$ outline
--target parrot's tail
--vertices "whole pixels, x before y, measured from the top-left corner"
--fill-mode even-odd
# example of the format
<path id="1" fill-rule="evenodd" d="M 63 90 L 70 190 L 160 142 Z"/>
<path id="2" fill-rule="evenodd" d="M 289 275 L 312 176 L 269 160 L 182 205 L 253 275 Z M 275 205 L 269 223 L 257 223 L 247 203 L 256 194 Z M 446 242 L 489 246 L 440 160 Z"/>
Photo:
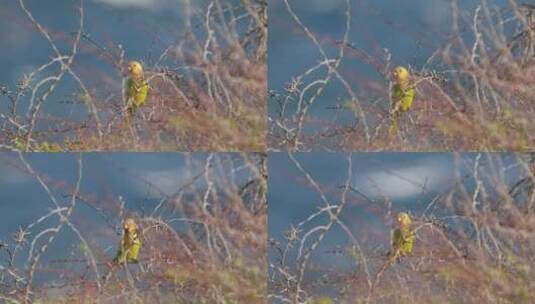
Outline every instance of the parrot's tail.
<path id="1" fill-rule="evenodd" d="M 134 117 L 137 111 L 137 106 L 134 104 L 132 104 L 128 106 L 126 110 L 126 116 L 131 119 L 132 118 Z"/>
<path id="2" fill-rule="evenodd" d="M 128 105 L 124 111 L 124 126 L 130 128 L 132 128 L 134 121 L 135 116 L 137 112 L 138 107 L 134 104 L 132 103 Z"/>
<path id="3" fill-rule="evenodd" d="M 389 128 L 389 135 L 392 136 L 396 135 L 398 131 L 398 124 L 399 116 L 399 112 L 392 114 L 391 123 L 390 127 Z"/>
<path id="4" fill-rule="evenodd" d="M 135 124 L 134 120 L 137 108 L 134 106 L 129 106 L 124 113 L 124 117 L 122 129 L 128 129 L 133 139 L 137 141 L 137 136 L 136 131 Z"/>

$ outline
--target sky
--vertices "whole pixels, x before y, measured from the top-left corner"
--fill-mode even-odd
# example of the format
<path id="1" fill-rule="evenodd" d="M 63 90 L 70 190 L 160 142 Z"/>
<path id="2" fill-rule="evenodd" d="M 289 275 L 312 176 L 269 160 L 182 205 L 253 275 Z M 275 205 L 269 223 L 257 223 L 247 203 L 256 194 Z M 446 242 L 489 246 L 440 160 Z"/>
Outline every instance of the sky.
<path id="1" fill-rule="evenodd" d="M 120 94 L 121 77 L 94 43 L 107 50 L 113 50 L 113 54 L 119 54 L 118 46 L 122 45 L 126 58 L 150 62 L 159 57 L 164 49 L 178 40 L 183 32 L 184 22 L 184 0 L 84 0 L 84 32 L 91 40 L 83 40 L 73 67 L 93 94 L 99 97 L 109 97 L 112 93 Z M 0 53 L 0 86 L 7 86 L 12 90 L 22 77 L 44 64 L 54 55 L 49 44 L 33 26 L 17 0 L 4 3 L 0 12 L 0 38 L 2 42 Z M 31 0 L 22 1 L 34 17 L 49 33 L 63 54 L 69 54 L 72 46 L 72 40 L 79 26 L 79 14 L 80 0 L 57 0 L 53 1 Z M 77 119 L 85 118 L 87 114 L 85 106 L 73 102 L 79 89 L 71 77 L 65 77 L 44 107 L 42 111 L 64 117 Z M 36 79 L 40 79 L 58 71 L 58 65 L 46 70 Z M 0 96 L 0 111 L 7 111 L 8 100 Z M 25 107 L 21 107 L 20 116 L 25 114 Z"/>
<path id="2" fill-rule="evenodd" d="M 420 70 L 429 56 L 448 41 L 451 30 L 452 13 L 450 1 L 444 0 L 368 0 L 358 1 L 350 0 L 351 8 L 351 29 L 348 40 L 350 44 L 362 49 L 383 62 L 387 56 L 386 49 L 391 56 L 393 65 L 412 66 Z M 284 0 L 272 0 L 269 7 L 269 26 L 270 32 L 268 46 L 268 88 L 282 95 L 286 86 L 294 77 L 303 73 L 321 61 L 320 53 L 305 35 L 289 13 Z M 325 1 L 321 0 L 288 0 L 291 8 L 309 30 L 316 35 L 329 56 L 334 59 L 338 50 L 334 46 L 335 42 L 341 41 L 345 30 L 346 10 L 346 0 Z M 362 85 L 364 79 L 382 82 L 387 88 L 387 82 L 377 69 L 357 58 L 354 52 L 347 50 L 346 57 L 339 70 L 359 96 L 366 95 Z M 350 98 L 340 83 L 333 81 L 311 109 L 311 115 L 325 117 L 330 115 L 330 111 L 325 111 L 325 107 L 340 103 Z M 480 1 L 475 0 L 456 1 L 464 14 L 461 18 L 469 20 Z M 491 7 L 504 7 L 506 0 L 489 0 Z M 267 105 L 272 116 L 278 109 L 277 103 L 273 102 Z M 337 120 L 354 121 L 353 115 L 336 117 Z M 305 79 L 305 83 L 309 83 L 320 75 L 317 73 Z M 326 73 L 323 69 L 321 75 Z"/>
<path id="3" fill-rule="evenodd" d="M 98 42 L 105 46 L 110 43 L 121 44 L 125 50 L 127 56 L 134 58 L 141 58 L 148 55 L 149 47 L 160 48 L 164 46 L 160 43 L 172 42 L 173 36 L 179 32 L 182 19 L 182 0 L 84 0 L 85 22 L 85 32 Z M 21 8 L 18 1 L 9 1 L 0 13 L 2 17 L 0 21 L 0 36 L 8 43 L 3 44 L 0 60 L 1 73 L 0 78 L 1 83 L 10 82 L 20 77 L 24 72 L 44 63 L 51 55 L 51 49 L 46 41 L 31 25 L 28 18 Z M 33 0 L 24 0 L 25 5 L 35 18 L 39 22 L 54 35 L 58 35 L 53 39 L 59 43 L 64 51 L 69 49 L 70 43 L 66 43 L 70 35 L 78 29 L 79 15 L 78 8 L 81 1 L 73 0 L 45 1 Z M 90 45 L 86 43 L 80 61 L 94 62 L 96 55 L 89 50 Z M 176 32 L 170 33 L 171 25 Z M 165 41 L 153 41 L 158 38 Z"/>
<path id="4" fill-rule="evenodd" d="M 448 153 L 352 153 L 351 157 L 352 163 L 350 186 L 367 197 L 350 190 L 347 204 L 340 217 L 361 244 L 387 250 L 390 239 L 390 232 L 393 216 L 403 210 L 419 216 L 437 195 L 444 194 L 460 182 L 472 194 L 475 188 L 475 182 L 472 172 L 479 154 L 473 153 L 456 154 Z M 287 154 L 283 153 L 271 153 L 269 160 L 268 209 L 269 237 L 285 245 L 284 235 L 317 211 L 324 205 L 317 191 L 312 187 Z M 348 175 L 348 155 L 340 153 L 294 153 L 295 158 L 321 188 L 330 204 L 339 204 L 341 188 L 345 183 Z M 497 154 L 481 155 L 479 161 L 481 167 L 479 174 L 485 186 L 490 189 L 498 180 L 509 186 L 527 175 L 519 161 L 518 154 Z M 312 256 L 311 263 L 343 269 L 350 269 L 354 263 L 350 258 L 332 254 L 333 250 L 346 248 L 352 244 L 346 233 L 336 224 L 328 233 Z M 328 222 L 327 215 L 322 215 L 302 226 L 302 234 L 312 228 Z M 271 262 L 275 262 L 279 251 L 270 248 L 268 255 Z M 297 245 L 290 251 L 288 260 L 292 261 L 297 251 Z M 437 215 L 444 214 L 442 208 L 435 209 Z M 487 194 L 492 198 L 493 190 L 488 190 Z M 389 202 L 392 212 L 388 215 Z"/>

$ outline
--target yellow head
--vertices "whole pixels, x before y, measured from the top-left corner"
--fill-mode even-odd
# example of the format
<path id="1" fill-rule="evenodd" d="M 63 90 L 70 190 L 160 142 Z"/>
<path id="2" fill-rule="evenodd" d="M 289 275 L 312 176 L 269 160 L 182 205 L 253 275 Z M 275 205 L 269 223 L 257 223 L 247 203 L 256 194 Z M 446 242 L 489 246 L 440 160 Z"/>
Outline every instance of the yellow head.
<path id="1" fill-rule="evenodd" d="M 131 77 L 135 79 L 139 79 L 143 78 L 143 68 L 140 62 L 136 61 L 130 61 L 127 68 L 130 76 Z"/>
<path id="2" fill-rule="evenodd" d="M 125 231 L 125 233 L 136 233 L 138 228 L 137 224 L 135 223 L 134 219 L 130 218 L 127 218 L 124 222 L 123 227 Z"/>
<path id="3" fill-rule="evenodd" d="M 412 221 L 408 213 L 404 212 L 400 212 L 399 214 L 398 212 L 398 218 L 397 216 L 398 223 L 400 227 L 408 227 L 411 223 Z"/>
<path id="4" fill-rule="evenodd" d="M 392 77 L 394 81 L 395 82 L 399 84 L 406 84 L 409 82 L 410 74 L 408 70 L 404 67 L 400 66 L 395 67 L 392 72 Z"/>

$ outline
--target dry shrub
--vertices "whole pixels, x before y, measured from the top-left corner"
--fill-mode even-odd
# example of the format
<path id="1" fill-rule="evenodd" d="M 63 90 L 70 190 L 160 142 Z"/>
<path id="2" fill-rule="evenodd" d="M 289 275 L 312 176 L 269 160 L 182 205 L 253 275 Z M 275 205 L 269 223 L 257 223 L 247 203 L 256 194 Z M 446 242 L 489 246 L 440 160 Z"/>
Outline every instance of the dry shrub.
<path id="1" fill-rule="evenodd" d="M 381 48 L 381 42 L 369 37 L 374 43 L 371 51 L 360 45 L 361 41 L 350 41 L 350 34 L 360 29 L 352 27 L 352 13 L 362 7 L 353 8 L 352 1 L 347 0 L 345 10 L 344 37 L 340 40 L 314 33 L 301 18 L 293 1 L 283 0 L 292 26 L 310 41 L 309 48 L 313 48 L 319 56 L 314 64 L 298 75 L 290 75 L 285 88 L 273 88 L 269 95 L 270 109 L 268 144 L 274 150 L 289 150 L 370 151 L 377 150 L 416 151 L 443 150 L 528 151 L 534 149 L 535 131 L 530 121 L 535 113 L 534 100 L 535 67 L 534 62 L 535 35 L 534 6 L 510 1 L 502 8 L 493 6 L 487 1 L 481 1 L 475 11 L 462 11 L 455 1 L 450 2 L 452 15 L 451 30 L 431 36 L 433 40 L 442 37 L 441 46 L 433 51 L 430 57 L 410 68 L 416 88 L 416 98 L 410 112 L 403 116 L 400 133 L 392 137 L 388 133 L 390 118 L 389 107 L 390 101 L 388 79 L 390 70 L 396 65 L 408 63 L 393 63 L 391 50 Z M 375 70 L 381 80 L 371 75 L 363 75 L 348 68 L 349 62 L 355 60 Z M 414 29 L 414 44 L 425 44 L 418 35 L 418 29 Z M 325 106 L 325 102 L 331 102 L 333 98 L 340 99 L 335 106 Z M 338 90 L 334 96 L 325 96 L 334 90 Z M 322 111 L 321 117 L 313 112 Z M 272 67 L 276 68 L 276 58 Z M 344 122 L 351 118 L 352 122 Z"/>
<path id="2" fill-rule="evenodd" d="M 381 199 L 370 199 L 350 185 L 351 173 L 347 176 L 346 185 L 319 185 L 311 172 L 306 171 L 297 158 L 293 159 L 296 165 L 301 167 L 303 176 L 296 179 L 308 181 L 308 187 L 317 191 L 319 207 L 314 214 L 302 214 L 302 222 L 291 222 L 291 228 L 283 235 L 271 235 L 269 253 L 270 268 L 268 297 L 276 303 L 313 303 L 322 296 L 328 296 L 335 303 L 531 303 L 535 301 L 533 293 L 535 274 L 534 264 L 535 244 L 533 237 L 535 230 L 535 160 L 532 155 L 504 155 L 480 154 L 467 158 L 461 154 L 455 158 L 457 180 L 447 190 L 424 201 L 421 208 L 411 209 L 416 240 L 413 254 L 393 262 L 388 257 L 390 235 L 377 224 L 386 221 L 397 213 L 388 197 Z M 347 211 L 352 205 L 371 214 L 372 218 L 360 222 L 355 220 L 360 217 Z M 510 177 L 510 170 L 517 170 L 516 181 L 505 183 Z M 348 173 L 353 167 L 348 157 Z M 328 197 L 335 201 L 324 201 Z M 329 245 L 319 246 L 327 241 Z"/>
<path id="3" fill-rule="evenodd" d="M 62 53 L 57 46 L 59 38 L 68 34 L 49 32 L 26 6 L 26 0 L 18 1 L 28 20 L 53 48 L 52 59 L 20 80 L 17 87 L 2 86 L 0 93 L 11 109 L 0 116 L 3 135 L 0 144 L 3 149 L 29 151 L 49 151 L 124 150 L 149 151 L 173 150 L 188 151 L 199 150 L 208 151 L 260 151 L 264 149 L 266 74 L 267 2 L 260 0 L 228 1 L 224 0 L 185 2 L 180 8 L 184 13 L 184 24 L 177 24 L 177 31 L 167 33 L 168 37 L 158 37 L 160 41 L 173 40 L 177 42 L 162 46 L 160 54 L 152 54 L 144 63 L 146 74 L 151 90 L 146 104 L 130 124 L 125 121 L 124 79 L 126 62 L 137 58 L 130 58 L 127 50 L 120 45 L 95 40 L 85 32 L 84 6 L 81 0 L 79 10 L 80 22 L 68 52 Z M 58 116 L 45 110 L 49 104 L 58 102 L 54 92 L 68 81 L 74 81 L 75 85 L 68 103 L 77 103 L 76 110 L 86 114 L 86 119 Z M 79 52 L 88 52 L 117 73 L 111 76 L 79 60 Z"/>
<path id="4" fill-rule="evenodd" d="M 186 303 L 266 303 L 266 255 L 267 223 L 265 154 L 210 154 L 205 157 L 185 155 L 189 176 L 173 194 L 162 194 L 161 200 L 148 209 L 132 210 L 125 209 L 125 201 L 111 189 L 109 194 L 84 193 L 79 186 L 86 179 L 84 167 L 88 165 L 83 156 L 77 156 L 78 176 L 76 181 L 55 181 L 47 177 L 46 173 L 36 172 L 23 153 L 19 158 L 6 158 L 6 162 L 33 176 L 48 194 L 42 201 L 52 203 L 52 210 L 30 224 L 22 223 L 19 231 L 13 234 L 13 238 L 4 240 L 0 249 L 0 298 L 9 303 Z M 140 228 L 143 243 L 138 264 L 116 265 L 111 262 L 119 239 L 121 221 L 127 216 L 135 218 Z M 59 242 L 65 243 L 68 235 L 74 236 L 73 244 L 58 253 L 48 250 Z M 158 185 L 154 185 L 138 176 L 130 176 L 127 168 L 123 173 L 125 178 L 139 179 L 158 191 Z"/>

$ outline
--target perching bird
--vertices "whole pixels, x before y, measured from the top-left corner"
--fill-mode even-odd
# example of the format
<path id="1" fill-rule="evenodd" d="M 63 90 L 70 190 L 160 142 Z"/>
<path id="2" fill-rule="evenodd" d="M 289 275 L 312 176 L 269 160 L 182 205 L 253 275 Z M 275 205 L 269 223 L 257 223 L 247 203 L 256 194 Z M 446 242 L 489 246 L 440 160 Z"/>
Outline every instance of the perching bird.
<path id="1" fill-rule="evenodd" d="M 144 75 L 143 68 L 140 62 L 136 61 L 130 61 L 128 65 L 128 73 L 129 77 L 127 81 L 126 88 L 127 114 L 132 117 L 136 112 L 138 108 L 144 105 L 149 91 L 149 85 L 145 80 Z"/>
<path id="2" fill-rule="evenodd" d="M 391 242 L 392 247 L 390 253 L 390 257 L 399 257 L 411 254 L 413 250 L 413 247 L 415 239 L 415 234 L 410 227 L 412 222 L 411 218 L 408 214 L 404 212 L 399 212 L 397 219 L 398 223 L 398 227 L 392 231 Z"/>
<path id="3" fill-rule="evenodd" d="M 334 303 L 330 298 L 326 297 L 319 297 L 321 298 L 313 299 L 311 304 L 334 304 Z"/>
<path id="4" fill-rule="evenodd" d="M 128 263 L 137 263 L 139 253 L 142 243 L 141 239 L 138 233 L 138 226 L 132 218 L 129 218 L 124 221 L 123 227 L 124 231 L 114 262 L 119 264 Z"/>
<path id="5" fill-rule="evenodd" d="M 389 131 L 390 135 L 396 134 L 398 127 L 398 120 L 401 114 L 409 110 L 413 102 L 415 95 L 415 90 L 411 83 L 410 78 L 410 73 L 405 67 L 399 66 L 392 71 L 392 77 L 394 84 L 391 91 L 392 108 L 391 109 L 391 125 Z"/>

